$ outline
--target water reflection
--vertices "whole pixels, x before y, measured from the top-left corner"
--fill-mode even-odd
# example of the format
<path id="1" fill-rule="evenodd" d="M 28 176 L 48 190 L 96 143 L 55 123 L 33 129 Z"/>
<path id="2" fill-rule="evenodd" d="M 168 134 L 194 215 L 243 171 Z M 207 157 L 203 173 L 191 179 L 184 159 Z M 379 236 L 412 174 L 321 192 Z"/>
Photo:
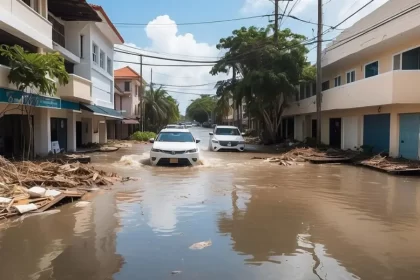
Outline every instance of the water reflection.
<path id="1" fill-rule="evenodd" d="M 62 207 L 61 212 L 53 215 L 37 216 L 27 218 L 22 222 L 17 222 L 3 232 L 0 241 L 0 279 L 111 279 L 113 274 L 121 268 L 123 261 L 122 256 L 116 254 L 115 231 L 119 224 L 113 214 L 115 202 L 111 194 L 97 197 L 94 204 L 82 209 L 71 206 Z"/>

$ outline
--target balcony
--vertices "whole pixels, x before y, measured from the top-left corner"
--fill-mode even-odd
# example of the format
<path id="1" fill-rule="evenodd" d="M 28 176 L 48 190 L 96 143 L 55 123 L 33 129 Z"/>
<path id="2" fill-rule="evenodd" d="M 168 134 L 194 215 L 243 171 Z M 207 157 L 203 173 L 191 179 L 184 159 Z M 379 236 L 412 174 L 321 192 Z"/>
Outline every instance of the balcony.
<path id="1" fill-rule="evenodd" d="M 420 70 L 403 70 L 401 71 L 392 71 L 369 78 L 364 79 L 338 87 L 332 88 L 323 92 L 322 101 L 322 111 L 357 108 L 373 106 L 379 106 L 391 104 L 397 104 L 420 103 Z M 316 103 L 315 105 L 316 96 L 314 96 L 292 103 L 286 110 L 285 115 L 296 115 L 312 113 L 316 112 Z"/>
<path id="2" fill-rule="evenodd" d="M 0 7 L 0 29 L 12 34 L 38 47 L 52 49 L 52 27 L 51 23 L 36 11 L 21 0 L 2 0 Z"/>
<path id="3" fill-rule="evenodd" d="M 69 74 L 69 83 L 64 86 L 59 86 L 58 91 L 58 96 L 63 99 L 73 101 L 80 102 L 78 101 L 90 103 L 91 99 L 91 81 L 88 80 L 73 74 Z"/>

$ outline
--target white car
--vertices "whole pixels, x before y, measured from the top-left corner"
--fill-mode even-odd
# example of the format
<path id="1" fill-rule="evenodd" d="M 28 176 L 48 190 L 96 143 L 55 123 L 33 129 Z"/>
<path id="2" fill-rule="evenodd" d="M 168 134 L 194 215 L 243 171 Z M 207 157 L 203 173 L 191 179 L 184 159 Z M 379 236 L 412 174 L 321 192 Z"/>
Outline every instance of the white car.
<path id="1" fill-rule="evenodd" d="M 185 125 L 171 124 L 168 125 L 164 128 L 169 129 L 184 129 L 186 128 Z"/>
<path id="2" fill-rule="evenodd" d="M 200 153 L 199 146 L 197 145 L 200 141 L 199 139 L 195 139 L 188 129 L 162 129 L 155 139 L 150 139 L 150 141 L 153 145 L 150 154 L 150 161 L 152 165 L 195 165 L 199 163 Z"/>
<path id="3" fill-rule="evenodd" d="M 209 133 L 211 137 L 210 136 L 209 146 L 210 150 L 214 151 L 225 150 L 237 150 L 241 152 L 245 150 L 245 142 L 243 136 L 240 132 L 238 128 L 233 126 L 216 126 L 213 131 Z"/>

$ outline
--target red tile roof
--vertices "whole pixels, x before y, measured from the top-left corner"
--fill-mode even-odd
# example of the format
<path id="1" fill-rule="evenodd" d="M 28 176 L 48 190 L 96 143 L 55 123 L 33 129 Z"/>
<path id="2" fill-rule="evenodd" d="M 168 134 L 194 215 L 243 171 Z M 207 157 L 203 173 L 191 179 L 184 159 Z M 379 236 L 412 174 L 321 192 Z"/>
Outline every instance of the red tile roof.
<path id="1" fill-rule="evenodd" d="M 138 73 L 128 66 L 126 66 L 126 67 L 115 70 L 114 71 L 114 78 L 117 79 L 140 79 L 140 75 Z"/>
<path id="2" fill-rule="evenodd" d="M 102 7 L 102 6 L 91 4 L 89 5 L 96 11 L 98 11 L 103 14 L 109 26 L 110 26 L 121 41 L 123 43 L 124 43 L 124 39 L 123 38 L 117 29 L 111 21 Z"/>

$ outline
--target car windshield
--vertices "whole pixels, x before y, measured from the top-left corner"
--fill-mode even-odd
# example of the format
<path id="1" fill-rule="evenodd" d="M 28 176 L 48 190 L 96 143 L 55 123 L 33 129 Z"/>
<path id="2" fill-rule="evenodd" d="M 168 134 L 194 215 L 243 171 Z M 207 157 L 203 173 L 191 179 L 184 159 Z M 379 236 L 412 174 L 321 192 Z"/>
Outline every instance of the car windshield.
<path id="1" fill-rule="evenodd" d="M 215 135 L 230 135 L 239 136 L 240 134 L 239 130 L 235 128 L 217 128 L 215 132 Z"/>
<path id="2" fill-rule="evenodd" d="M 194 142 L 194 139 L 191 133 L 185 132 L 162 132 L 158 135 L 157 140 L 157 141 L 162 142 Z"/>

